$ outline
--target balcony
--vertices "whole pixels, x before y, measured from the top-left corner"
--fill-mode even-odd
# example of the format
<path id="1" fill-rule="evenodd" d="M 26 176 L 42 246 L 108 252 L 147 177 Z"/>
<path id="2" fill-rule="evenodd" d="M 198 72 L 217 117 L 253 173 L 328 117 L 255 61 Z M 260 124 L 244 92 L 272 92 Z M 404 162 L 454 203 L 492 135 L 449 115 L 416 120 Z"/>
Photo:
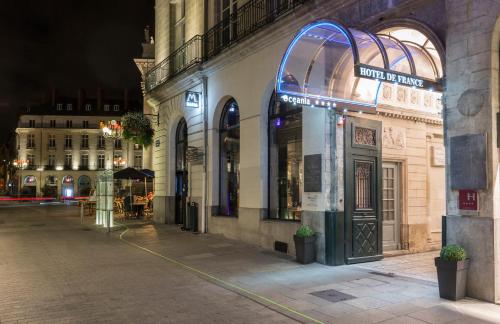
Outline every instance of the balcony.
<path id="1" fill-rule="evenodd" d="M 88 150 L 89 149 L 89 145 L 87 144 L 81 144 L 80 147 L 80 149 L 84 150 Z"/>
<path id="2" fill-rule="evenodd" d="M 146 74 L 146 91 L 149 92 L 177 75 L 198 64 L 206 62 L 228 48 L 240 41 L 252 35 L 263 27 L 268 25 L 291 12 L 296 8 L 309 0 L 294 0 L 280 1 L 258 0 L 250 0 L 228 18 L 218 23 L 204 34 L 195 36 L 173 52 L 165 59 L 157 65 Z"/>
<path id="3" fill-rule="evenodd" d="M 202 36 L 196 35 L 172 53 L 164 60 L 147 73 L 146 78 L 146 89 L 149 91 L 169 80 L 180 73 L 197 64 L 202 62 Z"/>

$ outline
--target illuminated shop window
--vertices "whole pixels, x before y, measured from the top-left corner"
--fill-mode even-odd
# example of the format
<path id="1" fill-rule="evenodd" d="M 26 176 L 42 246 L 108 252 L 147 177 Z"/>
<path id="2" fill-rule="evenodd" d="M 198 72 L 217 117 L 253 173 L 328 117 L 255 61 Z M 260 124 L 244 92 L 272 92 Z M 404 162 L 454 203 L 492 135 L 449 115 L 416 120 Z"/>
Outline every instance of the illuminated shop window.
<path id="1" fill-rule="evenodd" d="M 220 208 L 219 213 L 228 216 L 238 216 L 239 200 L 239 184 L 240 138 L 240 118 L 238 105 L 234 99 L 230 99 L 225 105 L 222 114 L 220 124 L 220 164 L 219 168 L 220 172 L 219 202 Z"/>
<path id="2" fill-rule="evenodd" d="M 268 125 L 269 129 L 269 218 L 276 219 L 299 221 L 301 219 L 302 203 L 302 195 L 301 197 L 303 163 L 302 158 L 302 107 L 299 105 L 281 103 L 276 107 L 274 100 L 271 100 Z"/>

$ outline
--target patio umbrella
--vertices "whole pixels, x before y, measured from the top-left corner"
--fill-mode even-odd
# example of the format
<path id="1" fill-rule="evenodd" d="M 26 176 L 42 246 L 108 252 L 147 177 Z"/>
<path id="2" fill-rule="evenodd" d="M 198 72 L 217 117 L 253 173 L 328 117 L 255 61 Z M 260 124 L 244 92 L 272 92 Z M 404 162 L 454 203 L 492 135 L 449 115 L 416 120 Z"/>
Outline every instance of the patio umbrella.
<path id="1" fill-rule="evenodd" d="M 129 167 L 124 169 L 123 169 L 114 173 L 114 178 L 117 179 L 124 179 L 141 180 L 145 178 L 148 178 L 149 176 L 142 172 L 136 169 Z"/>

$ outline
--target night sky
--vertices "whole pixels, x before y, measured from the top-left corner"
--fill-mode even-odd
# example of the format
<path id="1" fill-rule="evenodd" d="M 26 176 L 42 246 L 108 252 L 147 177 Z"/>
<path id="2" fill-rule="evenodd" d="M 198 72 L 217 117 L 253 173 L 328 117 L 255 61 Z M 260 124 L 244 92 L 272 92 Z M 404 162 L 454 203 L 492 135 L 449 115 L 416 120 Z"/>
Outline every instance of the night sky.
<path id="1" fill-rule="evenodd" d="M 16 113 L 19 107 L 40 102 L 52 88 L 56 88 L 60 94 L 75 96 L 79 88 L 84 88 L 89 96 L 94 96 L 97 88 L 110 89 L 120 89 L 127 88 L 133 90 L 139 95 L 140 75 L 133 61 L 133 57 L 140 57 L 142 49 L 141 44 L 144 38 L 144 29 L 146 25 L 154 26 L 154 0 L 29 0 L 27 1 L 2 1 L 0 8 L 0 40 L 2 44 L 0 54 L 0 142 L 4 142 L 16 124 Z"/>

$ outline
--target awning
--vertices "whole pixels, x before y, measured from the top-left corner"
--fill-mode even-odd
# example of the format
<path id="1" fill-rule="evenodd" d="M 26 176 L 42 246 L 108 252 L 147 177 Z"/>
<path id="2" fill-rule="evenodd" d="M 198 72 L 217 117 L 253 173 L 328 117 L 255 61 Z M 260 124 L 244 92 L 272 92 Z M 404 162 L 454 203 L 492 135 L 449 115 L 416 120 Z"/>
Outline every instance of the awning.
<path id="1" fill-rule="evenodd" d="M 291 42 L 284 55 L 277 74 L 275 91 L 282 101 L 298 104 L 334 107 L 338 105 L 371 108 L 376 106 L 381 82 L 388 82 L 429 91 L 441 91 L 442 63 L 425 46 L 407 39 L 399 39 L 396 34 L 375 34 L 346 27 L 337 22 L 323 20 L 306 25 Z"/>

